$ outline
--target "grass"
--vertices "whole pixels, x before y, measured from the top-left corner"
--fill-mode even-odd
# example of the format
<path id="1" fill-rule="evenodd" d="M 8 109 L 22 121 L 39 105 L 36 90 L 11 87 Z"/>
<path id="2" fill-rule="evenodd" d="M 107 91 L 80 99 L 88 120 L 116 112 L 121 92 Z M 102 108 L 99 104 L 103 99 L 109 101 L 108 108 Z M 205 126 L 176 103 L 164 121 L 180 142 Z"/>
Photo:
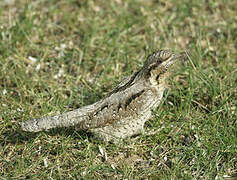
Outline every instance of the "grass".
<path id="1" fill-rule="evenodd" d="M 127 0 L 105 1 L 47 0 L 35 1 L 21 0 L 17 1 L 4 1 L 0 3 L 0 151 L 0 179 L 65 179 L 170 179 L 223 179 L 224 175 L 234 174 L 237 170 L 237 63 L 236 58 L 237 50 L 237 3 L 233 0 L 190 1 L 186 0 L 176 1 L 139 1 Z M 18 123 L 32 118 L 55 114 L 75 109 L 94 102 L 101 98 L 121 80 L 140 68 L 148 54 L 159 48 L 166 49 L 171 49 L 177 52 L 187 50 L 190 54 L 190 62 L 174 71 L 173 75 L 169 82 L 170 86 L 160 107 L 153 111 L 153 118 L 146 123 L 146 129 L 151 135 L 145 134 L 124 140 L 121 144 L 104 143 L 93 138 L 88 133 L 69 129 L 55 129 L 49 132 L 31 133 L 22 132 Z"/>

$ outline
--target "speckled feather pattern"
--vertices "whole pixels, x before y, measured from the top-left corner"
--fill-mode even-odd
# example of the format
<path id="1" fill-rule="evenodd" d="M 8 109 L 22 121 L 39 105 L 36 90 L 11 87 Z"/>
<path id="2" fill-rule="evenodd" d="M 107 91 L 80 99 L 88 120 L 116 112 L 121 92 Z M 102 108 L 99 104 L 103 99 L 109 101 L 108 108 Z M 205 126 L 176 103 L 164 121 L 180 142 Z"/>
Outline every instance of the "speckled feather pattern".
<path id="1" fill-rule="evenodd" d="M 106 96 L 98 102 L 78 109 L 55 116 L 29 120 L 21 123 L 21 126 L 24 131 L 36 132 L 58 127 L 75 127 L 79 129 L 88 130 L 95 134 L 98 137 L 106 141 L 114 140 L 115 141 L 138 134 L 144 131 L 144 123 L 151 118 L 151 110 L 158 107 L 162 99 L 166 84 L 166 80 L 169 75 L 168 69 L 179 60 L 184 58 L 184 54 L 179 54 L 177 55 L 168 50 L 161 50 L 155 52 L 148 57 L 140 71 L 137 72 L 125 79 Z"/>

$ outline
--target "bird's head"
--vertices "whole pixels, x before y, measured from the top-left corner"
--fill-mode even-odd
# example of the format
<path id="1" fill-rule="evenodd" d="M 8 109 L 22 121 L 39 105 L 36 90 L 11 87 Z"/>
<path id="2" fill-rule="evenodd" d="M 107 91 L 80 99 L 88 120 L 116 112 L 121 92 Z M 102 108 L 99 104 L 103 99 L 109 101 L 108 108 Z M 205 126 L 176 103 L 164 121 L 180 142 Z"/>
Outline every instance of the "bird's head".
<path id="1" fill-rule="evenodd" d="M 146 79 L 149 79 L 151 83 L 155 85 L 164 83 L 165 79 L 167 79 L 168 76 L 169 78 L 169 71 L 173 65 L 182 60 L 186 59 L 186 57 L 187 57 L 185 52 L 179 53 L 181 54 L 176 54 L 169 50 L 159 50 L 148 56 L 148 57 L 144 64 L 144 65 L 141 71 L 142 72 L 142 76 Z"/>

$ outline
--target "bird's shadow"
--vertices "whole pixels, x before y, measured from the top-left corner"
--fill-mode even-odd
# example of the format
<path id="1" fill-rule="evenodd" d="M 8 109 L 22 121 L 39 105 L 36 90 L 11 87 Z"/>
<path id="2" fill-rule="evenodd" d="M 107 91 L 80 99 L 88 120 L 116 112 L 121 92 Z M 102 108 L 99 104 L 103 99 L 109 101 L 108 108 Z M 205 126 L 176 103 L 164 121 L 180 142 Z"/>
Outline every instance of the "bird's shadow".
<path id="1" fill-rule="evenodd" d="M 22 130 L 19 124 L 14 124 L 14 127 L 11 127 L 7 128 L 1 132 L 0 137 L 0 146 L 2 143 L 7 144 L 23 144 L 21 143 L 32 141 L 32 140 L 37 138 L 42 132 L 26 132 Z M 92 141 L 93 138 L 97 139 L 93 134 L 88 131 L 83 130 L 79 130 L 75 128 L 71 127 L 67 128 L 59 128 L 51 129 L 48 131 L 44 131 L 45 134 L 50 136 L 54 136 L 58 135 L 66 137 L 69 137 L 77 139 L 84 140 L 89 139 L 87 140 Z M 95 91 L 97 92 L 91 92 L 87 95 L 85 95 L 85 97 L 84 101 L 89 102 L 88 104 L 92 104 L 92 103 L 96 102 L 97 99 L 101 99 L 102 98 L 101 94 L 103 93 L 99 91 Z M 70 104 L 71 108 L 76 109 L 81 107 L 81 105 L 75 104 Z"/>
<path id="2" fill-rule="evenodd" d="M 32 141 L 38 137 L 40 133 L 45 133 L 45 134 L 53 137 L 54 136 L 61 135 L 59 136 L 69 137 L 75 139 L 82 140 L 82 141 L 87 139 L 90 140 L 91 140 L 93 136 L 94 139 L 94 135 L 91 133 L 87 131 L 82 130 L 78 130 L 74 128 L 59 128 L 51 129 L 50 131 L 38 132 L 24 132 L 17 124 L 17 128 L 15 129 L 11 128 L 3 131 L 0 138 L 0 144 L 23 144 L 26 142 Z"/>

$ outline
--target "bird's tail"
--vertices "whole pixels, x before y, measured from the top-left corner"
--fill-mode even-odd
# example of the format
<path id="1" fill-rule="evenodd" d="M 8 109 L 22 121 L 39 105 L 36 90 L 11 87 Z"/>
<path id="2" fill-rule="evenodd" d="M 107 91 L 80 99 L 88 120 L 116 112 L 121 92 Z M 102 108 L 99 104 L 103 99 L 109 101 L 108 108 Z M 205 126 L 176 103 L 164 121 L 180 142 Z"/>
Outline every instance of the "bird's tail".
<path id="1" fill-rule="evenodd" d="M 21 126 L 24 131 L 33 132 L 38 132 L 44 130 L 46 130 L 58 127 L 67 127 L 76 126 L 83 122 L 88 120 L 88 108 L 85 107 L 83 108 L 68 112 L 58 115 L 50 117 L 45 117 L 36 119 L 28 120 L 24 122 L 21 123 Z"/>

